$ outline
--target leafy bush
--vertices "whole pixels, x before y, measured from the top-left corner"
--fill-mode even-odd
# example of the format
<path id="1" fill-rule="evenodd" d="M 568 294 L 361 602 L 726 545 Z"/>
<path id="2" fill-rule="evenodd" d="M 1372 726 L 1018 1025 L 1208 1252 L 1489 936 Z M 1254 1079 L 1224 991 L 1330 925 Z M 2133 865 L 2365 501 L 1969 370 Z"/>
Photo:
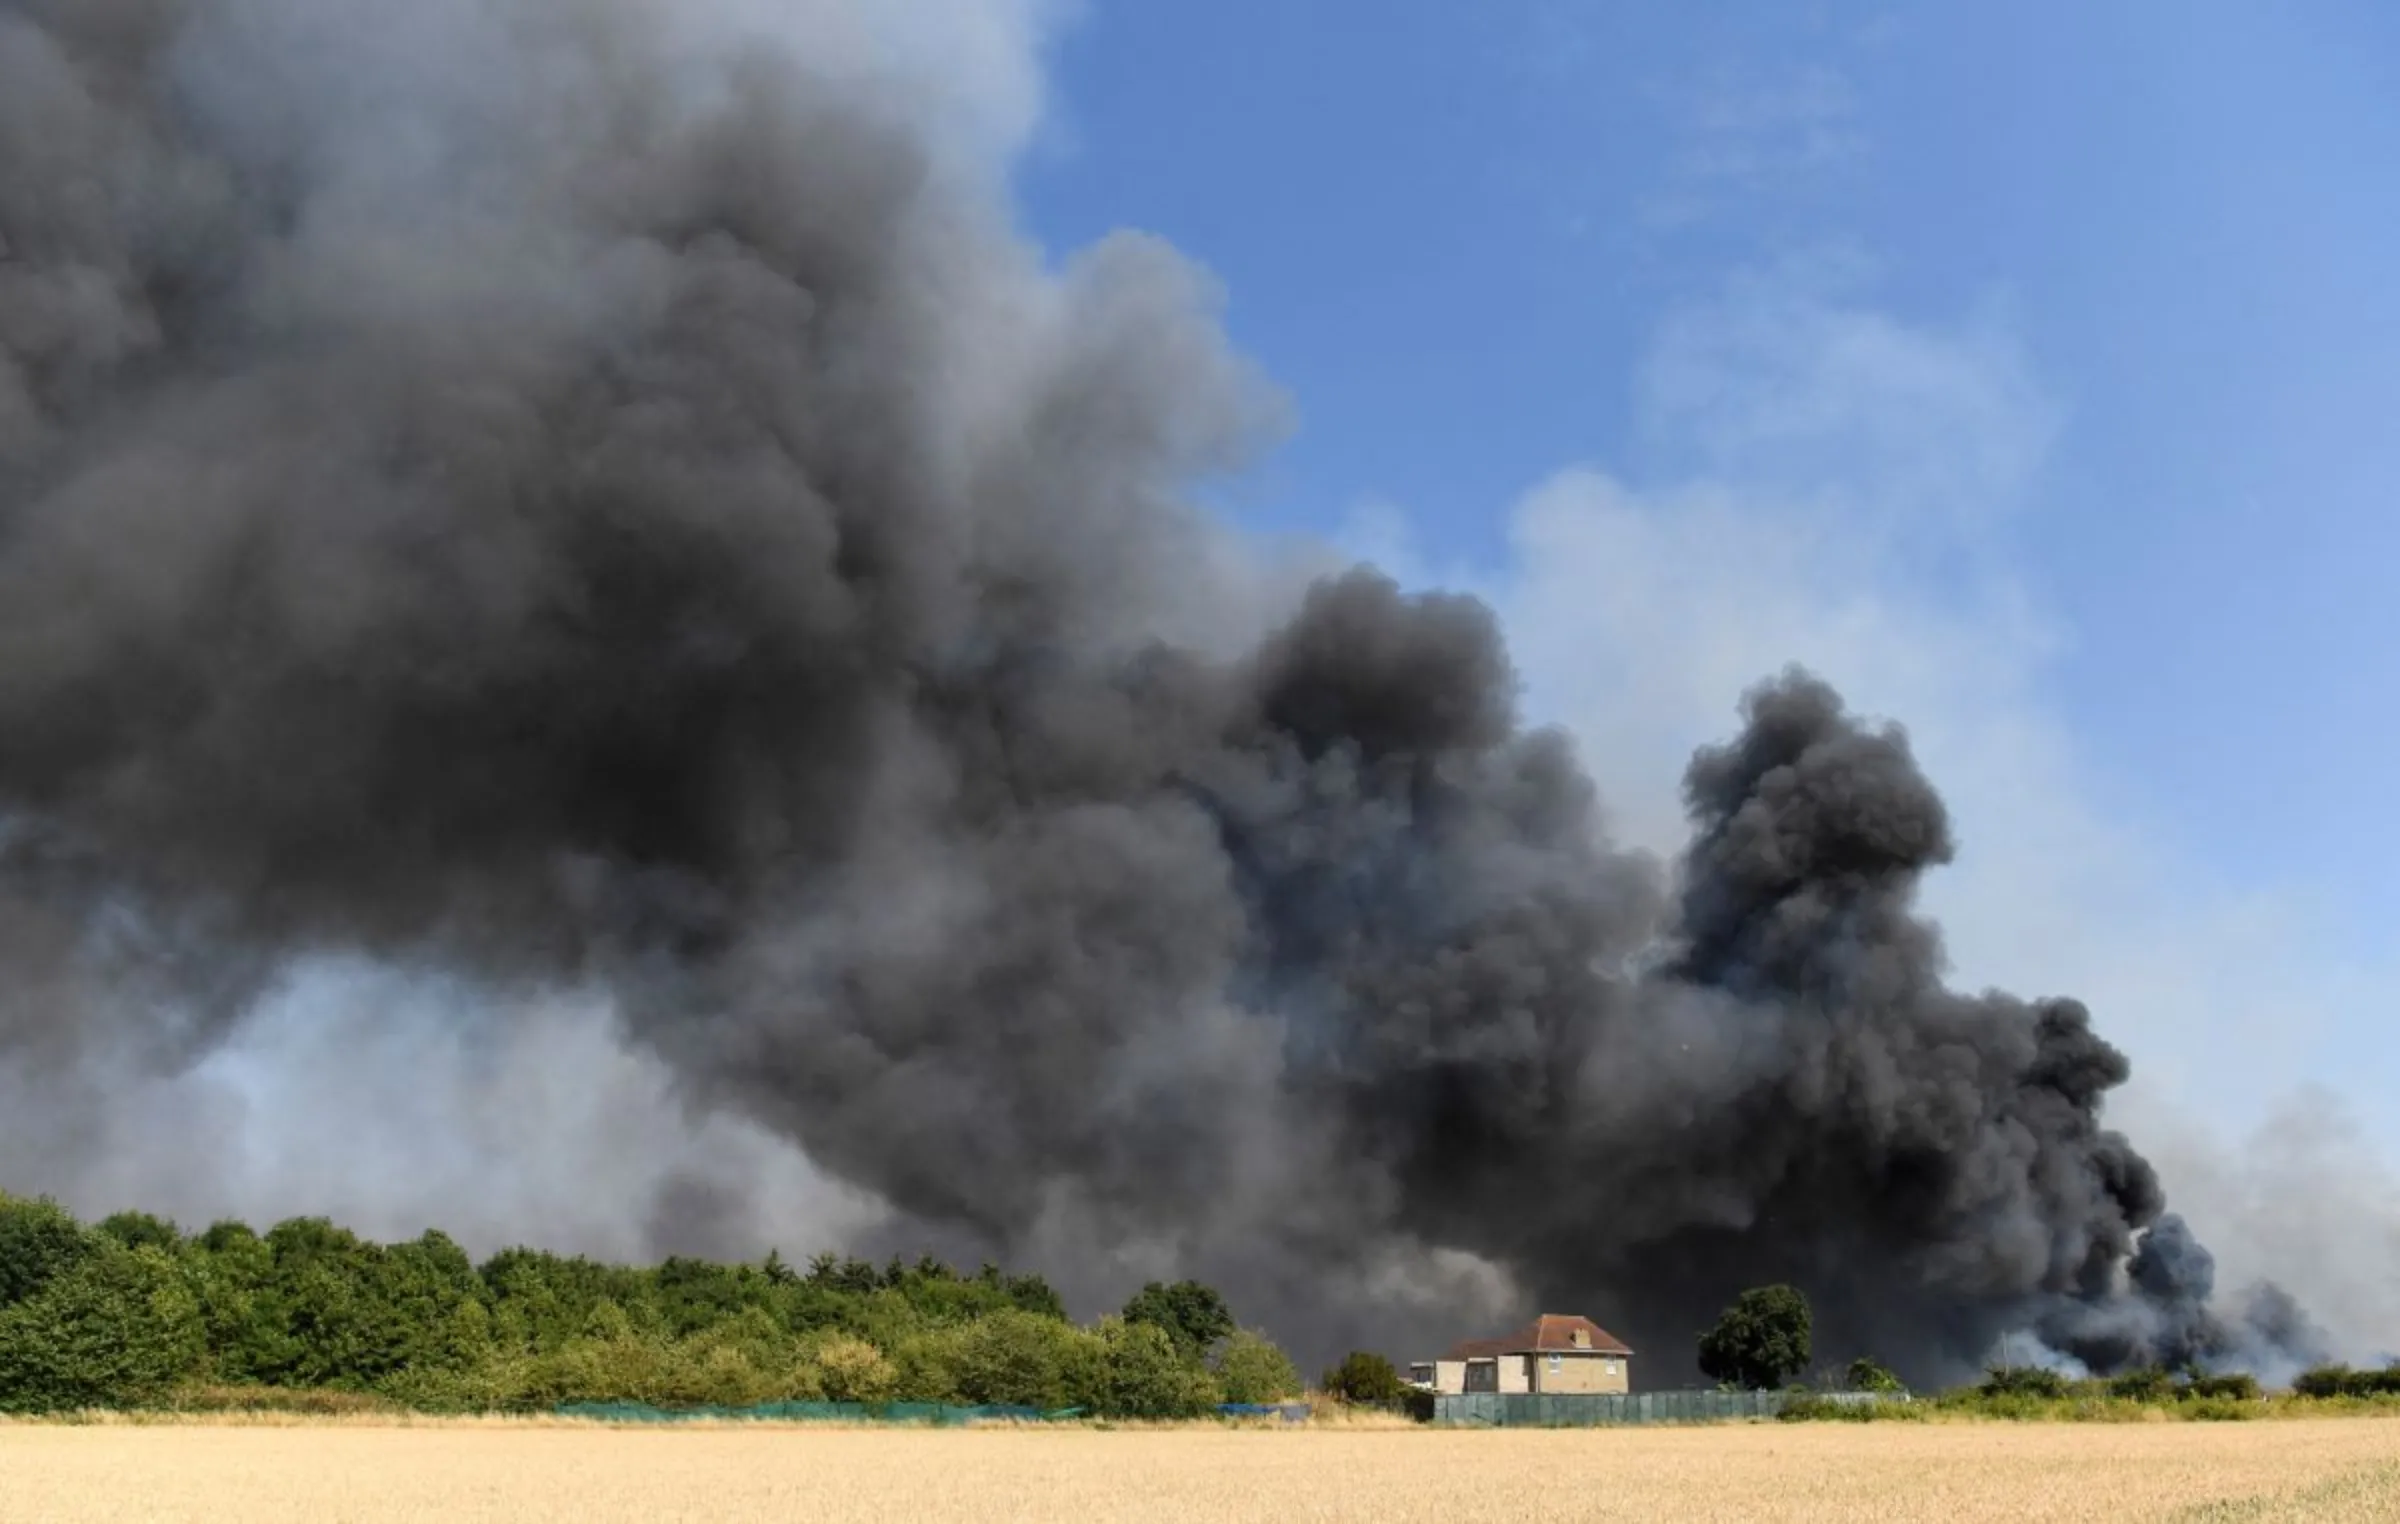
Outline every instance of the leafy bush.
<path id="1" fill-rule="evenodd" d="M 1904 1401 L 1884 1401 L 1872 1402 L 1842 1401 L 1825 1395 L 1809 1394 L 1791 1397 L 1778 1409 L 1777 1418 L 1787 1422 L 1833 1421 L 1861 1423 L 1883 1421 L 1926 1421 L 1935 1411 L 1928 1405 Z"/>
<path id="2" fill-rule="evenodd" d="M 28 1299 L 97 1249 L 98 1244 L 69 1213 L 48 1199 L 19 1200 L 0 1192 L 0 1309 Z"/>
<path id="3" fill-rule="evenodd" d="M 2319 1366 L 2303 1372 L 2294 1380 L 2293 1389 L 2297 1395 L 2310 1398 L 2360 1397 L 2400 1395 L 2400 1362 L 2382 1369 L 2360 1370 L 2341 1364 Z"/>
<path id="4" fill-rule="evenodd" d="M 1862 1355 L 1852 1361 L 1845 1371 L 1844 1383 L 1847 1390 L 1863 1392 L 1897 1392 L 1905 1389 L 1903 1384 L 1895 1373 L 1871 1357 Z"/>
<path id="5" fill-rule="evenodd" d="M 1108 1319 L 1103 1322 L 1099 1335 L 1104 1351 L 1099 1384 L 1092 1406 L 1106 1416 L 1149 1419 L 1189 1418 L 1206 1414 L 1223 1399 L 1213 1374 L 1186 1358 L 1174 1339 L 1154 1324 Z"/>
<path id="6" fill-rule="evenodd" d="M 2108 1379 L 2106 1389 L 2110 1396 L 2130 1401 L 2155 1402 L 2173 1400 L 2182 1394 L 2171 1373 L 2162 1368 L 2153 1366 L 2126 1371 Z"/>
<path id="7" fill-rule="evenodd" d="M 2355 1373 L 2347 1365 L 2332 1364 L 2314 1367 L 2301 1372 L 2293 1381 L 2294 1394 L 2302 1397 L 2322 1399 L 2350 1395 L 2349 1384 Z"/>
<path id="8" fill-rule="evenodd" d="M 2031 1366 L 2009 1366 L 1990 1369 L 1978 1390 L 1987 1397 L 2017 1396 L 2048 1400 L 2063 1398 L 2069 1394 L 2070 1384 L 2064 1374 L 2047 1368 Z"/>
<path id="9" fill-rule="evenodd" d="M 2261 1387 L 2256 1377 L 2246 1372 L 2198 1376 L 2191 1381 L 2186 1390 L 2194 1399 L 2225 1399 L 2237 1401 L 2256 1401 L 2262 1396 Z"/>
<path id="10" fill-rule="evenodd" d="M 1303 1386 L 1296 1367 L 1283 1350 L 1259 1333 L 1242 1329 L 1227 1339 L 1213 1365 L 1227 1403 L 1266 1404 L 1298 1396 Z"/>
<path id="11" fill-rule="evenodd" d="M 128 1249 L 107 1241 L 43 1282 L 38 1293 L 0 1311 L 0 1411 L 47 1412 L 145 1404 L 159 1399 L 198 1371 L 205 1353 L 205 1334 L 198 1307 L 172 1259 L 154 1249 Z"/>
<path id="12" fill-rule="evenodd" d="M 916 1403 L 951 1403 L 961 1401 L 959 1385 L 960 1341 L 964 1330 L 950 1328 L 920 1331 L 906 1337 L 890 1350 L 890 1362 L 896 1377 L 891 1395 L 894 1400 Z"/>
<path id="13" fill-rule="evenodd" d="M 890 1400 L 898 1385 L 898 1372 L 882 1352 L 867 1342 L 847 1336 L 837 1336 L 820 1345 L 813 1360 L 827 1398 L 832 1401 L 871 1403 Z"/>
<path id="14" fill-rule="evenodd" d="M 1390 1360 L 1380 1354 L 1354 1350 L 1322 1376 L 1320 1385 L 1327 1394 L 1352 1405 L 1396 1408 L 1402 1403 L 1409 1388 Z"/>
<path id="15" fill-rule="evenodd" d="M 1046 1316 L 1014 1309 L 981 1319 L 959 1331 L 953 1356 L 957 1399 L 970 1403 L 1036 1407 L 1047 1410 L 1091 1403 L 1099 1389 L 1108 1351 L 1102 1340 L 1081 1329 Z"/>
<path id="16" fill-rule="evenodd" d="M 272 1413 L 321 1417 L 389 1415 L 401 1410 L 405 1405 L 375 1394 L 329 1389 L 293 1389 L 257 1386 L 200 1384 L 179 1387 L 161 1405 L 176 1412 L 197 1414 Z"/>

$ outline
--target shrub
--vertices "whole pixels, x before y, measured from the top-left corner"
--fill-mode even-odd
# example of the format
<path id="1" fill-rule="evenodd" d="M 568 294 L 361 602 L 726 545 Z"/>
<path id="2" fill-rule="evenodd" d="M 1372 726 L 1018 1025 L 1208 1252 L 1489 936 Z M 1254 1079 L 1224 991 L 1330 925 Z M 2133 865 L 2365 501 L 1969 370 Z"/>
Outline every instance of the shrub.
<path id="1" fill-rule="evenodd" d="M 1284 1351 L 1260 1333 L 1244 1330 L 1233 1333 L 1217 1356 L 1214 1367 L 1226 1402 L 1262 1405 L 1299 1395 L 1302 1384 L 1296 1368 Z"/>
<path id="2" fill-rule="evenodd" d="M 2197 1399 L 2228 1399 L 2238 1401 L 2255 1401 L 2262 1395 L 2258 1379 L 2250 1374 L 2237 1372 L 2200 1376 L 2191 1381 L 2187 1389 L 2190 1396 Z"/>
<path id="3" fill-rule="evenodd" d="M 1088 1332 L 1042 1314 L 1014 1309 L 980 1319 L 958 1331 L 952 1348 L 954 1387 L 959 1399 L 970 1403 L 1036 1407 L 1046 1410 L 1075 1405 L 1094 1394 L 1108 1354 L 1103 1342 Z"/>
<path id="4" fill-rule="evenodd" d="M 193 1414 L 270 1413 L 325 1417 L 386 1415 L 401 1410 L 401 1403 L 375 1394 L 328 1389 L 294 1389 L 248 1385 L 199 1385 L 179 1387 L 161 1405 L 176 1412 Z"/>
<path id="5" fill-rule="evenodd" d="M 890 1400 L 898 1384 L 898 1374 L 892 1363 L 874 1345 L 847 1335 L 836 1335 L 818 1346 L 813 1361 L 827 1399 L 839 1402 L 875 1403 Z"/>
<path id="6" fill-rule="evenodd" d="M 353 1399 L 362 1405 L 357 1411 L 402 1410 L 446 1414 L 475 1414 L 529 1410 L 532 1406 L 530 1373 L 533 1362 L 526 1357 L 492 1355 L 474 1366 L 455 1370 L 428 1366 L 411 1367 L 380 1384 L 375 1394 L 349 1393 L 331 1389 L 239 1388 L 294 1399 Z M 278 1404 L 268 1403 L 263 1410 L 282 1411 Z M 323 1411 L 338 1412 L 346 1409 L 331 1406 Z"/>
<path id="7" fill-rule="evenodd" d="M 2109 1395 L 2121 1399 L 2143 1402 L 2169 1401 L 2180 1395 L 2176 1381 L 2166 1369 L 2153 1366 L 2123 1372 L 2109 1379 L 2106 1385 Z"/>
<path id="8" fill-rule="evenodd" d="M 2296 1395 L 2308 1398 L 2330 1398 L 2351 1394 L 2350 1382 L 2355 1373 L 2347 1365 L 2331 1364 L 2311 1368 L 2300 1373 L 2293 1382 L 2293 1389 Z"/>
<path id="9" fill-rule="evenodd" d="M 578 1339 L 562 1348 L 531 1359 L 514 1394 L 519 1404 L 543 1409 L 566 1403 L 624 1401 L 665 1404 L 674 1400 L 674 1382 L 665 1345 L 629 1333 L 613 1339 Z"/>
<path id="10" fill-rule="evenodd" d="M 702 1340 L 679 1350 L 680 1400 L 690 1404 L 746 1407 L 769 1401 L 779 1395 L 781 1371 L 762 1370 L 740 1345 Z"/>
<path id="11" fill-rule="evenodd" d="M 2301 1373 L 2292 1384 L 2296 1395 L 2309 1398 L 2366 1397 L 2382 1395 L 2400 1395 L 2400 1362 L 2379 1370 L 2357 1370 L 2341 1363 L 2315 1367 Z"/>
<path id="12" fill-rule="evenodd" d="M 155 1249 L 128 1249 L 106 1242 L 45 1282 L 37 1295 L 0 1310 L 0 1411 L 53 1412 L 86 1408 L 143 1406 L 157 1401 L 198 1371 L 205 1357 L 205 1332 L 198 1307 L 173 1260 Z"/>
<path id="13" fill-rule="evenodd" d="M 30 1299 L 54 1279 L 97 1250 L 100 1246 L 65 1209 L 47 1199 L 24 1200 L 0 1193 L 0 1308 Z"/>
<path id="14" fill-rule="evenodd" d="M 1903 1384 L 1895 1373 L 1871 1357 L 1862 1355 L 1852 1361 L 1845 1371 L 1844 1381 L 1847 1389 L 1862 1392 L 1896 1392 L 1904 1389 Z"/>
<path id="15" fill-rule="evenodd" d="M 2028 1366 L 2008 1366 L 1989 1369 L 1979 1391 L 1987 1397 L 2027 1397 L 2055 1401 L 2068 1395 L 2070 1383 L 2062 1373 L 2044 1367 Z"/>
<path id="16" fill-rule="evenodd" d="M 1346 1403 L 1364 1406 L 1398 1407 L 1409 1389 L 1390 1360 L 1379 1354 L 1363 1351 L 1353 1351 L 1321 1377 L 1322 1390 Z"/>
<path id="17" fill-rule="evenodd" d="M 1777 1411 L 1778 1420 L 1788 1422 L 1832 1421 L 1860 1423 L 1882 1421 L 1924 1421 L 1933 1416 L 1930 1407 L 1907 1402 L 1871 1402 L 1843 1401 L 1824 1395 L 1809 1394 L 1790 1397 Z"/>
<path id="18" fill-rule="evenodd" d="M 963 1329 L 931 1329 L 909 1335 L 888 1352 L 895 1379 L 891 1394 L 893 1401 L 924 1403 L 953 1403 L 961 1400 L 959 1370 Z"/>
<path id="19" fill-rule="evenodd" d="M 1156 1325 L 1111 1319 L 1103 1322 L 1100 1337 L 1104 1350 L 1094 1405 L 1104 1416 L 1155 1419 L 1187 1418 L 1205 1414 L 1222 1399 L 1213 1374 L 1186 1358 L 1174 1340 Z"/>

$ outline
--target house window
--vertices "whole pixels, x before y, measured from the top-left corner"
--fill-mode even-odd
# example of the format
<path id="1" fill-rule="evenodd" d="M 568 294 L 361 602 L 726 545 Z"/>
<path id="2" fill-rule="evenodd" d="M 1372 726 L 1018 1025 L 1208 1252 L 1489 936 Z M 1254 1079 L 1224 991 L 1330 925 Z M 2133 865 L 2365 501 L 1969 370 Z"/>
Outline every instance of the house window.
<path id="1" fill-rule="evenodd" d="M 1562 1356 L 1557 1353 L 1551 1353 L 1548 1357 L 1548 1368 L 1551 1373 L 1559 1373 L 1562 1368 Z"/>
<path id="2" fill-rule="evenodd" d="M 1470 1393 L 1498 1391 L 1497 1362 L 1492 1360 L 1480 1360 L 1467 1363 L 1464 1372 L 1463 1389 Z"/>
<path id="3" fill-rule="evenodd" d="M 1619 1361 L 1615 1356 L 1604 1357 L 1603 1368 L 1606 1375 L 1613 1376 L 1619 1373 Z"/>

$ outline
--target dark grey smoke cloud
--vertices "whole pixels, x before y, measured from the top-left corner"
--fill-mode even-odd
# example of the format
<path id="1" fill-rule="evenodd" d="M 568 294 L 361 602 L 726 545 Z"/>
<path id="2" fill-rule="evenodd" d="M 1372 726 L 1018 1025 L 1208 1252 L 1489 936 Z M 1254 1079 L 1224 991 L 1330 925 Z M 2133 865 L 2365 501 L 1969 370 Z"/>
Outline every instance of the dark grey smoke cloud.
<path id="1" fill-rule="evenodd" d="M 0 1052 L 17 1075 L 171 1069 L 215 1050 L 304 960 L 353 956 L 458 982 L 467 1020 L 503 1023 L 523 995 L 598 988 L 698 1103 L 763 1124 L 903 1214 L 903 1231 L 1080 1276 L 1131 1255 L 1216 1276 L 1295 1345 L 1459 1331 L 1412 1315 L 1465 1255 L 1499 1266 L 1525 1295 L 1600 1315 L 1671 1374 L 1707 1315 L 1744 1284 L 1791 1277 L 1819 1300 L 1829 1352 L 1871 1349 L 1923 1376 L 1957 1372 L 2015 1328 L 2096 1364 L 2288 1353 L 2305 1339 L 2296 1308 L 2229 1315 L 2146 1163 L 2098 1114 L 2128 1068 L 2075 1003 L 1951 992 L 1916 883 L 1952 852 L 1944 809 L 1897 732 L 1870 728 L 1796 671 L 1753 693 L 1740 737 L 1691 766 L 1692 845 L 1676 874 L 1612 847 L 1564 737 L 1520 722 L 1510 661 L 1487 609 L 1352 570 L 1278 612 L 1186 495 L 1275 427 L 1276 401 L 1225 348 L 1206 283 L 1157 243 L 1120 237 L 1050 275 L 888 97 L 801 48 L 709 53 L 634 0 L 373 7 L 280 0 L 0 0 L 0 954 Z M 697 1176 L 626 1208 L 660 1235 L 724 1239 L 751 1205 L 736 1184 Z"/>

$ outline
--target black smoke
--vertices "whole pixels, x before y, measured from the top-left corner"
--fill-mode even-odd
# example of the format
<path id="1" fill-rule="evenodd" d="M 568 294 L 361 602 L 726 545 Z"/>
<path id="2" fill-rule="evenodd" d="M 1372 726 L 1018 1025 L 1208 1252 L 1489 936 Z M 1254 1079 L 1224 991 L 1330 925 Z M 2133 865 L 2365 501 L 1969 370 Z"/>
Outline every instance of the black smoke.
<path id="1" fill-rule="evenodd" d="M 1299 1346 L 1396 1327 L 1375 1299 L 1448 1250 L 1500 1265 L 1527 1298 L 1600 1316 L 1672 1373 L 1705 1318 L 1745 1284 L 1792 1278 L 1817 1298 L 1828 1348 L 1869 1348 L 1918 1375 L 1956 1372 L 2018 1328 L 2099 1366 L 2293 1346 L 2296 1308 L 2229 1316 L 2145 1160 L 2099 1116 L 2128 1067 L 2076 1003 L 1953 992 L 1915 891 L 1953 852 L 1946 812 L 1906 745 L 1797 671 L 1751 694 L 1741 735 L 1691 765 L 1692 845 L 1674 873 L 1611 847 L 1566 739 L 1522 723 L 1509 658 L 1488 610 L 1355 569 L 1277 606 L 1189 501 L 1196 481 L 1241 461 L 1278 409 L 1223 343 L 1206 285 L 1157 243 L 1120 237 L 1049 273 L 898 102 L 806 46 L 698 52 L 636 0 L 371 7 L 290 0 L 0 0 L 0 1053 L 15 1070 L 187 1063 L 225 1039 L 300 959 L 353 955 L 458 981 L 473 1020 L 501 1023 L 528 992 L 598 987 L 699 1103 L 754 1118 L 932 1233 L 1057 1271 L 1134 1246 L 1212 1276 Z M 650 1212 L 720 1222 L 743 1203 L 704 1181 Z"/>

